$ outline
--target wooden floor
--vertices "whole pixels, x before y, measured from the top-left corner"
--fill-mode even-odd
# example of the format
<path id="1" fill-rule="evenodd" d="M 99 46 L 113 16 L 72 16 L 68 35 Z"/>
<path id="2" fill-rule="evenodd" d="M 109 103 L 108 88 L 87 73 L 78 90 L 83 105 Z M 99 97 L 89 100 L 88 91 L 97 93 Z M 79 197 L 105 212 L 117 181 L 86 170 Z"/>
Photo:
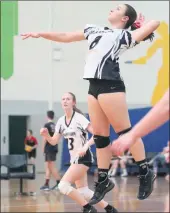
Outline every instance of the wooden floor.
<path id="1" fill-rule="evenodd" d="M 37 176 L 35 181 L 25 181 L 24 187 L 26 191 L 35 191 L 37 195 L 29 197 L 19 197 L 14 196 L 14 192 L 18 192 L 19 183 L 17 180 L 7 181 L 1 181 L 1 212 L 81 212 L 81 207 L 73 201 L 66 196 L 62 196 L 58 191 L 44 192 L 40 192 L 39 188 L 44 182 L 44 175 L 41 174 Z M 151 196 L 147 199 L 143 201 L 137 200 L 136 195 L 138 188 L 138 179 L 135 177 L 122 178 L 118 177 L 113 179 L 115 181 L 116 185 L 113 191 L 109 192 L 105 197 L 105 200 L 116 207 L 119 212 L 162 212 L 166 211 L 167 206 L 169 202 L 169 184 L 164 177 L 157 178 L 156 182 L 155 180 L 154 190 Z M 93 189 L 94 179 L 92 176 L 89 176 L 89 185 L 91 189 Z M 102 209 L 97 207 L 99 212 L 104 212 Z"/>

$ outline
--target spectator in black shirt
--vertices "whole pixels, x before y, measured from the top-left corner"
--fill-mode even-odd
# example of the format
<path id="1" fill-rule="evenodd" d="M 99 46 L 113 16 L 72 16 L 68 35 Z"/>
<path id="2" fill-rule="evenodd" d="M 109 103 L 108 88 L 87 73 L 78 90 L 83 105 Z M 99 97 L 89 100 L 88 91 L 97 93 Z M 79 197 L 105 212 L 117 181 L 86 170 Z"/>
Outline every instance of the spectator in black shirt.
<path id="1" fill-rule="evenodd" d="M 58 145 L 52 146 L 54 145 L 49 144 L 48 141 L 43 140 L 43 150 L 45 158 L 46 170 L 46 180 L 44 186 L 43 186 L 39 189 L 44 190 L 50 190 L 49 183 L 50 177 L 51 175 L 55 178 L 56 182 L 56 183 L 51 189 L 51 190 L 56 189 L 60 181 L 60 176 L 55 164 L 56 158 L 56 156 L 58 152 Z M 52 111 L 47 111 L 47 116 L 48 122 L 43 126 L 46 128 L 47 128 L 50 135 L 50 136 L 54 136 L 53 135 L 55 131 L 55 123 L 53 122 L 54 116 L 54 112 Z"/>

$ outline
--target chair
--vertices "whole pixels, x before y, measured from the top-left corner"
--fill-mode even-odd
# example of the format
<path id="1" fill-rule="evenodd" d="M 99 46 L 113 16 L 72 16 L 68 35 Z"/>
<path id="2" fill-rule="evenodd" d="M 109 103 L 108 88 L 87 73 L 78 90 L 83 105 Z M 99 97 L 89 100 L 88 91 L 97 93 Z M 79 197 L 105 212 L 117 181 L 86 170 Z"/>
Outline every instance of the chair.
<path id="1" fill-rule="evenodd" d="M 14 193 L 18 195 L 26 195 L 24 196 L 33 195 L 36 193 L 32 192 L 23 192 L 23 179 L 28 179 L 32 180 L 35 179 L 35 165 L 31 164 L 27 164 L 27 162 L 26 155 L 3 155 L 2 154 L 0 163 L 1 167 L 3 166 L 7 168 L 7 173 L 1 173 L 1 177 L 0 175 L 1 180 L 19 179 L 20 181 L 20 190 L 18 193 Z M 27 166 L 32 166 L 33 170 L 33 172 L 31 173 L 27 172 Z M 23 170 L 21 171 L 17 172 L 9 171 L 12 169 L 16 169 L 14 168 L 19 168 Z"/>

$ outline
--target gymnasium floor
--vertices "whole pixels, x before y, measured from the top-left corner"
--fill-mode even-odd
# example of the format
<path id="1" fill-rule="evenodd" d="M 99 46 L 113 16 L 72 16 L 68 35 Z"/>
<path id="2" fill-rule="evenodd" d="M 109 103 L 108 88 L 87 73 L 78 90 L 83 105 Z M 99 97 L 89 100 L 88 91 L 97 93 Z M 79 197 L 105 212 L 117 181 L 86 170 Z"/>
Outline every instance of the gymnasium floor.
<path id="1" fill-rule="evenodd" d="M 18 197 L 14 196 L 14 192 L 18 191 L 19 184 L 19 180 L 5 181 L 1 181 L 1 212 L 81 212 L 79 206 L 75 204 L 72 200 L 67 197 L 63 197 L 58 191 L 44 192 L 40 192 L 39 189 L 42 185 L 44 181 L 44 174 L 38 174 L 35 181 L 25 181 L 24 188 L 25 186 L 25 191 L 35 191 L 37 195 L 30 197 Z M 138 179 L 135 177 L 122 178 L 118 177 L 114 179 L 116 186 L 113 191 L 109 192 L 104 199 L 116 207 L 119 212 L 164 212 L 169 202 L 169 184 L 164 177 L 158 177 L 155 183 L 154 187 L 154 191 L 150 197 L 146 200 L 140 201 L 136 199 L 136 193 L 138 189 Z M 94 177 L 89 176 L 89 185 L 91 189 L 93 189 Z M 97 207 L 99 212 L 105 212 L 101 210 L 103 209 Z"/>

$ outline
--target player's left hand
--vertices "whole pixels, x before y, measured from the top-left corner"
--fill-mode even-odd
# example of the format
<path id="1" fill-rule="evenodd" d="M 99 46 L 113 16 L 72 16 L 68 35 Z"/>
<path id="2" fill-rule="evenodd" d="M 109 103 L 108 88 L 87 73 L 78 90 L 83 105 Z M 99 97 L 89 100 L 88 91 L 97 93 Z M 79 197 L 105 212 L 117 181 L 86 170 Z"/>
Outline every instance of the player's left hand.
<path id="1" fill-rule="evenodd" d="M 37 33 L 25 33 L 21 34 L 22 39 L 24 40 L 30 38 L 38 38 L 41 36 Z"/>
<path id="2" fill-rule="evenodd" d="M 128 150 L 129 150 L 130 147 L 135 143 L 136 139 L 133 137 L 132 136 L 130 133 L 127 133 L 123 135 L 118 138 L 117 140 L 113 141 L 111 149 L 112 149 L 113 154 L 118 155 L 116 156 L 120 156 L 124 155 L 124 152 Z"/>
<path id="3" fill-rule="evenodd" d="M 40 135 L 45 137 L 46 136 L 48 135 L 48 129 L 46 128 L 41 128 L 40 131 Z"/>
<path id="4" fill-rule="evenodd" d="M 145 17 L 141 14 L 143 13 L 140 13 L 135 22 L 135 25 L 137 25 L 139 29 L 142 25 L 144 25 L 145 19 Z"/>
<path id="5" fill-rule="evenodd" d="M 85 155 L 87 151 L 87 147 L 85 145 L 83 148 L 79 149 L 77 153 L 79 157 L 83 157 Z"/>

